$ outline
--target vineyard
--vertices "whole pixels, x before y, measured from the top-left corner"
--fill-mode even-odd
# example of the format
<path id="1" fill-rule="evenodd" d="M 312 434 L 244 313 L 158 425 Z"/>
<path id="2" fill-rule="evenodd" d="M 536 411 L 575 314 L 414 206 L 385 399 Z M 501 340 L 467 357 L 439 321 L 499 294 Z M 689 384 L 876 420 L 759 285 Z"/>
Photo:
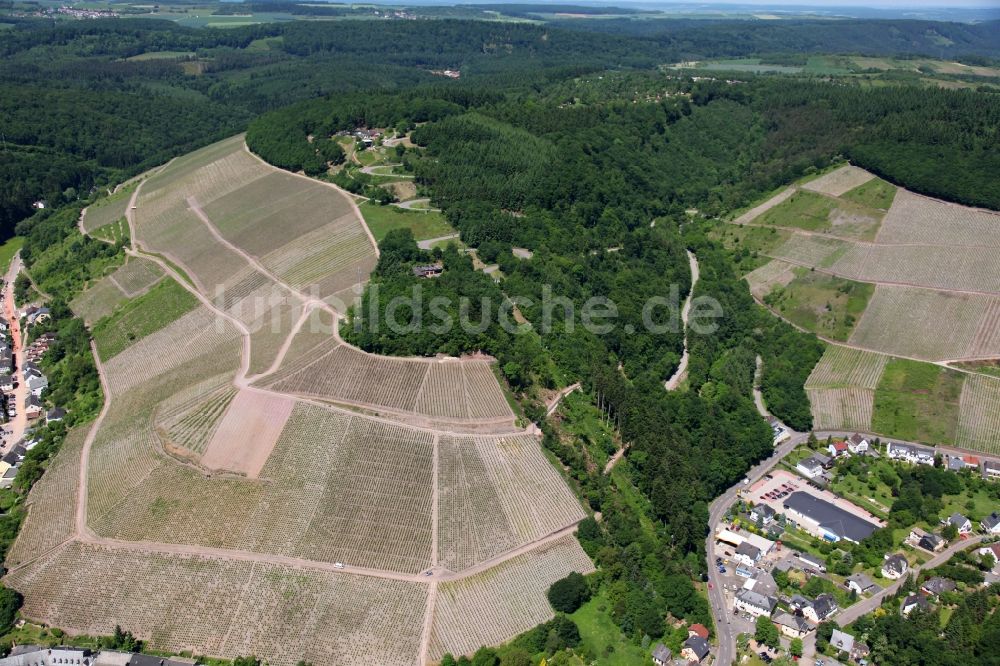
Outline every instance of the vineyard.
<path id="1" fill-rule="evenodd" d="M 751 272 L 745 276 L 751 291 L 757 298 L 762 299 L 770 293 L 776 287 L 784 287 L 795 278 L 794 265 L 780 260 L 773 260 Z"/>
<path id="2" fill-rule="evenodd" d="M 501 643 L 551 618 L 554 613 L 544 593 L 551 584 L 574 571 L 585 573 L 593 572 L 593 565 L 574 537 L 570 535 L 548 545 L 502 563 L 486 571 L 455 582 L 443 583 L 438 588 L 430 647 L 430 658 L 438 661 L 444 653 L 471 654 L 480 646 Z"/>
<path id="3" fill-rule="evenodd" d="M 929 198 L 900 189 L 883 223 L 876 241 L 883 243 L 921 243 L 929 245 L 990 247 L 995 248 L 1000 247 L 1000 213 L 966 207 Z"/>
<path id="4" fill-rule="evenodd" d="M 864 314 L 850 339 L 852 344 L 890 354 L 929 360 L 940 360 L 966 357 L 970 349 L 977 348 L 981 355 L 1000 355 L 1000 345 L 989 350 L 985 346 L 996 341 L 997 335 L 988 323 L 996 319 L 1000 301 L 997 297 L 884 285 L 878 285 Z M 983 322 L 987 323 L 987 329 L 982 331 Z"/>
<path id="5" fill-rule="evenodd" d="M 402 359 L 370 355 L 331 339 L 319 349 L 288 364 L 274 376 L 267 379 L 267 385 L 275 390 L 334 401 L 421 414 L 426 416 L 457 420 L 480 419 L 512 419 L 512 412 L 487 361 L 431 361 Z"/>
<path id="6" fill-rule="evenodd" d="M 28 513 L 20 529 L 16 540 L 7 555 L 6 567 L 14 567 L 40 556 L 72 536 L 74 532 L 76 513 L 76 499 L 79 480 L 80 456 L 88 428 L 84 426 L 68 432 L 63 444 L 40 480 L 32 487 L 26 502 Z"/>
<path id="7" fill-rule="evenodd" d="M 163 271 L 154 262 L 138 257 L 129 257 L 126 263 L 114 272 L 111 279 L 128 298 L 134 298 L 142 294 L 164 277 Z"/>
<path id="8" fill-rule="evenodd" d="M 761 204 L 757 205 L 733 220 L 733 223 L 738 225 L 748 223 L 753 221 L 758 217 L 775 206 L 779 205 L 793 195 L 796 191 L 795 187 L 790 187 L 783 190 L 779 193 Z"/>
<path id="9" fill-rule="evenodd" d="M 993 454 L 1000 454 L 1000 379 L 977 374 L 973 374 L 966 377 L 962 391 L 956 440 L 957 446 Z"/>
<path id="10" fill-rule="evenodd" d="M 874 178 L 872 174 L 860 168 L 850 165 L 846 165 L 821 176 L 802 185 L 802 188 L 836 197 L 840 196 L 860 186 Z"/>
<path id="11" fill-rule="evenodd" d="M 805 388 L 850 388 L 855 387 L 873 389 L 877 387 L 889 357 L 885 355 L 838 346 L 829 345 L 805 383 Z"/>
<path id="12" fill-rule="evenodd" d="M 295 404 L 292 399 L 245 390 L 241 390 L 232 401 L 214 432 L 201 461 L 202 465 L 213 470 L 232 471 L 245 474 L 251 478 L 256 478 L 271 452 Z"/>
<path id="13" fill-rule="evenodd" d="M 874 390 L 862 388 L 843 388 L 841 389 L 807 389 L 813 420 L 813 428 L 817 430 L 857 430 L 866 431 L 870 430 L 874 403 Z"/>
<path id="14" fill-rule="evenodd" d="M 418 662 L 420 630 L 427 595 L 425 586 L 413 583 L 290 568 L 254 562 L 138 552 L 75 543 L 65 546 L 6 580 L 25 595 L 24 615 L 78 633 L 109 636 L 117 623 L 158 649 L 218 655 L 229 658 L 254 653 L 275 666 L 294 666 L 301 658 L 322 664 L 371 662 L 391 666 L 415 666 Z M 282 641 L 273 640 L 280 633 Z"/>
<path id="15" fill-rule="evenodd" d="M 118 286 L 110 280 L 110 276 L 90 284 L 87 289 L 80 293 L 70 304 L 72 311 L 86 322 L 91 324 L 111 314 L 117 306 L 124 303 L 127 299 Z"/>
<path id="16" fill-rule="evenodd" d="M 83 216 L 82 226 L 85 232 L 90 233 L 101 228 L 118 222 L 124 218 L 131 195 L 132 189 L 127 189 L 100 200 L 92 205 L 88 206 Z"/>
<path id="17" fill-rule="evenodd" d="M 197 304 L 197 300 L 177 282 L 171 279 L 162 282 L 145 294 L 119 307 L 109 316 L 100 320 L 92 327 L 94 340 L 102 358 L 109 359 L 143 338 L 156 332 L 170 325 L 184 314 L 193 310 Z"/>

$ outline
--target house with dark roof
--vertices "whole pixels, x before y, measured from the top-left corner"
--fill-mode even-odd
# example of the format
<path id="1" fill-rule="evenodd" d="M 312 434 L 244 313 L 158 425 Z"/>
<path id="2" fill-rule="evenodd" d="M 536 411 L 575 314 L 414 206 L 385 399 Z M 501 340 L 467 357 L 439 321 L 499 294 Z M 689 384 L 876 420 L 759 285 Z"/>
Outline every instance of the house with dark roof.
<path id="1" fill-rule="evenodd" d="M 890 442 L 887 446 L 887 457 L 891 459 L 917 464 L 934 465 L 934 450 L 928 448 L 915 445 L 903 444 Z"/>
<path id="2" fill-rule="evenodd" d="M 858 455 L 867 453 L 870 444 L 867 438 L 855 432 L 852 436 L 847 439 L 846 443 L 850 452 Z"/>
<path id="3" fill-rule="evenodd" d="M 982 469 L 982 477 L 987 480 L 1000 480 L 1000 463 L 989 460 L 983 462 Z"/>
<path id="4" fill-rule="evenodd" d="M 987 516 L 980 522 L 980 526 L 983 531 L 989 534 L 1000 534 L 1000 513 L 994 512 Z"/>
<path id="5" fill-rule="evenodd" d="M 758 522 L 762 525 L 766 525 L 772 522 L 776 515 L 776 511 L 767 504 L 762 503 L 754 506 L 749 515 L 750 519 L 755 522 Z"/>
<path id="6" fill-rule="evenodd" d="M 803 529 L 825 540 L 834 542 L 844 540 L 858 543 L 878 529 L 878 525 L 870 522 L 838 506 L 804 491 L 796 491 L 784 500 L 783 506 L 786 517 Z"/>
<path id="7" fill-rule="evenodd" d="M 918 545 L 920 547 L 931 552 L 937 552 L 943 549 L 946 544 L 945 540 L 939 536 L 934 534 L 927 534 L 919 538 Z"/>
<path id="8" fill-rule="evenodd" d="M 745 541 L 736 548 L 733 558 L 747 566 L 753 566 L 761 557 L 761 550 L 747 541 Z"/>
<path id="9" fill-rule="evenodd" d="M 957 530 L 959 534 L 969 534 L 972 530 L 972 524 L 970 520 L 961 514 L 956 512 L 949 517 L 945 522 L 948 524 L 953 525 Z"/>
<path id="10" fill-rule="evenodd" d="M 839 608 L 834 598 L 828 594 L 821 594 L 814 599 L 810 605 L 802 609 L 803 615 L 808 619 L 816 623 L 823 622 L 839 610 Z"/>
<path id="11" fill-rule="evenodd" d="M 672 654 L 669 648 L 668 648 L 662 643 L 657 643 L 653 649 L 651 655 L 653 663 L 659 666 L 666 666 L 672 661 Z"/>
<path id="12" fill-rule="evenodd" d="M 49 423 L 62 421 L 66 414 L 66 411 L 60 407 L 56 407 L 46 413 L 46 423 Z"/>
<path id="13" fill-rule="evenodd" d="M 938 576 L 934 576 L 926 581 L 921 586 L 921 591 L 929 595 L 938 596 L 943 593 L 954 591 L 956 589 L 956 585 L 952 580 Z"/>
<path id="14" fill-rule="evenodd" d="M 804 564 L 807 567 L 819 572 L 824 573 L 826 572 L 826 566 L 824 561 L 810 553 L 800 552 L 796 554 L 796 558 Z"/>
<path id="15" fill-rule="evenodd" d="M 878 587 L 868 575 L 862 572 L 849 575 L 845 581 L 845 586 L 849 589 L 855 591 L 858 595 L 876 591 Z"/>
<path id="16" fill-rule="evenodd" d="M 812 625 L 801 616 L 779 611 L 772 619 L 772 621 L 782 634 L 790 638 L 801 638 L 808 634 L 813 629 Z"/>
<path id="17" fill-rule="evenodd" d="M 64 664 L 71 664 L 88 665 L 93 663 L 93 656 L 89 649 L 62 647 L 47 648 L 35 645 L 19 646 L 24 649 L 13 649 L 8 657 L 0 659 L 0 666 L 54 666 Z"/>
<path id="18" fill-rule="evenodd" d="M 752 590 L 742 588 L 735 594 L 734 607 L 738 610 L 746 612 L 756 617 L 761 615 L 770 616 L 777 603 L 776 599 L 772 597 L 760 594 Z"/>
<path id="19" fill-rule="evenodd" d="M 808 479 L 814 479 L 823 473 L 823 464 L 813 456 L 800 461 L 796 466 L 796 471 L 797 471 Z"/>
<path id="20" fill-rule="evenodd" d="M 908 562 L 904 556 L 900 554 L 886 554 L 881 571 L 884 577 L 894 580 L 898 579 L 905 574 L 909 567 Z"/>
<path id="21" fill-rule="evenodd" d="M 835 629 L 832 634 L 829 643 L 831 646 L 839 652 L 844 652 L 850 655 L 854 648 L 854 636 L 846 633 L 838 629 Z"/>
<path id="22" fill-rule="evenodd" d="M 700 662 L 708 655 L 710 650 L 708 642 L 699 636 L 694 636 L 688 638 L 683 644 L 681 655 L 690 661 Z"/>
<path id="23" fill-rule="evenodd" d="M 921 610 L 926 611 L 932 607 L 926 597 L 920 594 L 915 594 L 905 598 L 900 607 L 901 613 L 905 616 L 907 616 L 915 610 Z"/>

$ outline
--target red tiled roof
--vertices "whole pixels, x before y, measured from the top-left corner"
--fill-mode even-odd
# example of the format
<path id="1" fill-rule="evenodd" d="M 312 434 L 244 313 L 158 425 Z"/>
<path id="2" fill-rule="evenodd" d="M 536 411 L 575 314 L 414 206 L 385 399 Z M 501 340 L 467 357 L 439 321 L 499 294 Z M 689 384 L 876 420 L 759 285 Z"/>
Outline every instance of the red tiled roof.
<path id="1" fill-rule="evenodd" d="M 701 624 L 696 623 L 689 626 L 688 630 L 695 633 L 699 636 L 707 640 L 709 636 L 709 632 L 707 628 Z"/>

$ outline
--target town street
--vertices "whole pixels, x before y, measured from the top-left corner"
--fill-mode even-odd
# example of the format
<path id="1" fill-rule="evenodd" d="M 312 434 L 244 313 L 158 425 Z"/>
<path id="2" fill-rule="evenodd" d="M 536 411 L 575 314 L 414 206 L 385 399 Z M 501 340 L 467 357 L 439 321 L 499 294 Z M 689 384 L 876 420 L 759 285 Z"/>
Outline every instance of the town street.
<path id="1" fill-rule="evenodd" d="M 13 257 L 8 271 L 4 278 L 5 282 L 4 291 L 4 316 L 9 322 L 12 341 L 12 351 L 16 364 L 17 370 L 13 376 L 17 386 L 13 393 L 13 400 L 16 407 L 17 415 L 5 426 L 10 433 L 4 440 L 0 452 L 5 453 L 22 439 L 27 425 L 27 420 L 25 412 L 25 401 L 28 394 L 28 389 L 23 374 L 23 342 L 18 315 L 14 300 L 14 281 L 21 268 L 20 254 L 18 253 Z"/>

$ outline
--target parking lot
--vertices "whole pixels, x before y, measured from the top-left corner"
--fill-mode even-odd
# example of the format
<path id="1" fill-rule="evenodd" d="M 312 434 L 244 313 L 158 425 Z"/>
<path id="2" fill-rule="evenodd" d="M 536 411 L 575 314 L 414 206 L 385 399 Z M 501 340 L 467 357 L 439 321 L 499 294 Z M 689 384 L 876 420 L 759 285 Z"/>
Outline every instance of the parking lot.
<path id="1" fill-rule="evenodd" d="M 783 513 L 783 502 L 791 492 L 802 491 L 835 505 L 865 520 L 884 526 L 884 522 L 845 499 L 840 498 L 831 492 L 817 488 L 808 484 L 806 480 L 786 470 L 775 470 L 769 475 L 771 479 L 766 476 L 751 487 L 745 496 L 747 500 L 757 504 L 763 503 L 768 505 L 778 513 Z"/>

